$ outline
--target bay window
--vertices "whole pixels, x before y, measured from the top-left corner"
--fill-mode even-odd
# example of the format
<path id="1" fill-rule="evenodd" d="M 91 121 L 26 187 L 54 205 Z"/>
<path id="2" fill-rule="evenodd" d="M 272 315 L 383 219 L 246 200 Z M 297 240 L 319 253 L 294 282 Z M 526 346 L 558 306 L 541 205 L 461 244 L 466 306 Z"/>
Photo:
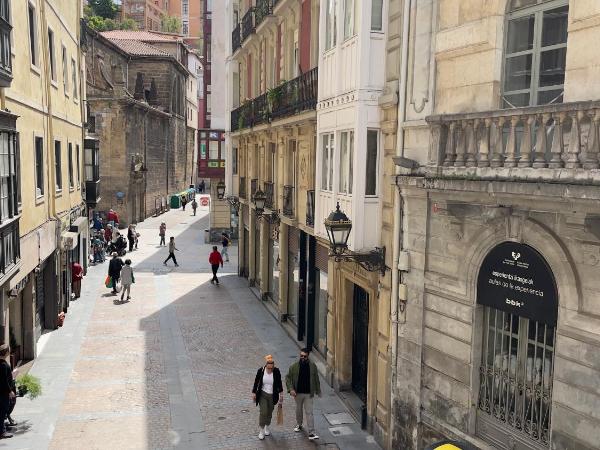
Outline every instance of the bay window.
<path id="1" fill-rule="evenodd" d="M 352 194 L 353 172 L 353 157 L 354 135 L 354 131 L 344 131 L 340 133 L 340 146 L 339 175 L 339 193 Z"/>
<path id="2" fill-rule="evenodd" d="M 334 154 L 334 133 L 329 133 L 322 135 L 322 160 L 321 185 L 321 189 L 325 191 L 333 191 L 333 176 Z"/>

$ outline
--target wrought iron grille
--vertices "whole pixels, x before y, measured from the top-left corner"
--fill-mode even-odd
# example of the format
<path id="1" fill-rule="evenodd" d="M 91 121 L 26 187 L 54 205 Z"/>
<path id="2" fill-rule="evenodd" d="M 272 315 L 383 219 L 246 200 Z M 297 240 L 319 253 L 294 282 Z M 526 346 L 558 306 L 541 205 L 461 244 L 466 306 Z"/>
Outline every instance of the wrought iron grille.
<path id="1" fill-rule="evenodd" d="M 239 197 L 242 198 L 246 198 L 246 177 L 240 177 L 239 180 Z"/>
<path id="2" fill-rule="evenodd" d="M 480 369 L 480 390 L 478 406 L 480 413 L 507 428 L 507 432 L 513 431 L 537 443 L 545 446 L 549 445 L 549 432 L 550 426 L 555 330 L 552 326 L 487 307 L 485 313 L 483 352 L 482 363 Z"/>
<path id="3" fill-rule="evenodd" d="M 252 6 L 244 15 L 242 19 L 242 32 L 241 37 L 243 42 L 255 31 L 254 10 Z"/>
<path id="4" fill-rule="evenodd" d="M 238 49 L 241 47 L 241 35 L 240 24 L 238 23 L 235 27 L 232 32 L 232 51 L 233 53 Z"/>
<path id="5" fill-rule="evenodd" d="M 273 209 L 274 201 L 274 184 L 271 182 L 264 182 L 265 203 L 265 207 L 271 209 Z"/>
<path id="6" fill-rule="evenodd" d="M 255 7 L 255 24 L 257 28 L 269 14 L 270 16 L 273 12 L 273 0 L 258 0 Z"/>
<path id="7" fill-rule="evenodd" d="M 315 108 L 317 99 L 318 72 L 318 68 L 316 67 L 299 76 L 282 84 L 273 90 L 271 109 L 271 115 L 273 119 L 284 117 Z"/>
<path id="8" fill-rule="evenodd" d="M 306 225 L 313 227 L 314 225 L 315 202 L 315 192 L 316 191 L 312 190 L 307 191 L 306 215 Z"/>
<path id="9" fill-rule="evenodd" d="M 283 213 L 285 216 L 292 217 L 294 216 L 294 197 L 293 199 L 294 191 L 294 187 L 286 184 L 283 188 Z"/>

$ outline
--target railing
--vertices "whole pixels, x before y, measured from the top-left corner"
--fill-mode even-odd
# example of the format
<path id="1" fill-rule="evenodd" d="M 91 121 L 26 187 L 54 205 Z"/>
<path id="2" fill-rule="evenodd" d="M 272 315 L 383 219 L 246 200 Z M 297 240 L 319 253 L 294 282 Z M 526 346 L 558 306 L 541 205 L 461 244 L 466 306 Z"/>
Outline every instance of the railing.
<path id="1" fill-rule="evenodd" d="M 312 190 L 307 191 L 306 214 L 306 225 L 309 226 L 314 227 L 315 204 L 315 192 L 316 191 Z"/>
<path id="2" fill-rule="evenodd" d="M 274 0 L 257 0 L 255 8 L 255 26 L 258 27 L 263 21 L 267 16 L 272 15 L 273 11 L 273 4 Z"/>
<path id="3" fill-rule="evenodd" d="M 282 210 L 284 215 L 288 217 L 294 217 L 294 187 L 289 185 L 283 185 L 283 206 Z"/>
<path id="4" fill-rule="evenodd" d="M 86 204 L 91 205 L 96 205 L 100 199 L 100 179 L 95 181 L 85 181 L 86 197 L 85 195 L 86 200 Z"/>
<path id="5" fill-rule="evenodd" d="M 239 198 L 246 198 L 246 177 L 239 177 Z"/>
<path id="6" fill-rule="evenodd" d="M 315 109 L 317 98 L 318 69 L 316 67 L 296 78 L 271 89 L 267 92 L 245 103 L 231 112 L 231 130 L 235 131 L 283 118 L 308 110 Z"/>
<path id="7" fill-rule="evenodd" d="M 250 195 L 252 200 L 258 188 L 258 179 L 251 179 L 251 190 Z"/>
<path id="8" fill-rule="evenodd" d="M 550 179 L 556 181 L 584 180 L 586 170 L 600 168 L 600 102 L 581 102 L 456 115 L 431 116 L 427 118 L 432 131 L 432 146 L 428 165 L 443 173 L 452 172 L 452 176 L 461 175 L 483 178 L 488 177 L 498 178 L 504 176 L 513 179 Z M 556 172 L 548 169 L 563 169 L 559 177 Z M 505 173 L 496 169 L 512 169 Z"/>
<path id="9" fill-rule="evenodd" d="M 264 182 L 263 185 L 264 185 L 265 201 L 265 207 L 269 209 L 273 209 L 274 201 L 274 184 L 271 182 Z"/>
<path id="10" fill-rule="evenodd" d="M 255 30 L 254 12 L 254 8 L 251 6 L 245 14 L 242 19 L 242 28 L 241 39 L 243 43 Z"/>
<path id="11" fill-rule="evenodd" d="M 232 32 L 232 54 L 233 52 L 234 54 L 237 49 L 241 48 L 241 35 L 240 24 L 238 23 L 235 27 Z"/>

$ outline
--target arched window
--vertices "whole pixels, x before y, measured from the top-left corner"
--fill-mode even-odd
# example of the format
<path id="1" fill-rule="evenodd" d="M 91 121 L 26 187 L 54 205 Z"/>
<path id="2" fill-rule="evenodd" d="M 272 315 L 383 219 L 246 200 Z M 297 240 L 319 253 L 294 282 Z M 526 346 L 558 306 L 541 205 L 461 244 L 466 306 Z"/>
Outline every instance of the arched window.
<path id="1" fill-rule="evenodd" d="M 539 105 L 562 102 L 566 60 L 568 16 L 568 0 L 511 0 L 507 20 L 505 36 L 505 49 L 503 83 L 503 108 Z"/>

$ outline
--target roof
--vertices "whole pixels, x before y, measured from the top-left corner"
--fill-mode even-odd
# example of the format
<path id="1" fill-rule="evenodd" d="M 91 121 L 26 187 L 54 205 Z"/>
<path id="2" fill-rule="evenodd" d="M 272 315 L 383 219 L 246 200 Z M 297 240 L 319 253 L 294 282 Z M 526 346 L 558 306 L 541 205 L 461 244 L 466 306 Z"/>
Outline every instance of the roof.
<path id="1" fill-rule="evenodd" d="M 149 42 L 183 42 L 182 36 L 166 33 L 143 31 L 117 30 L 111 30 L 113 31 L 100 32 L 101 35 L 112 41 L 121 40 L 129 40 Z"/>
<path id="2" fill-rule="evenodd" d="M 168 57 L 172 55 L 155 47 L 147 44 L 143 42 L 134 40 L 114 39 L 108 38 L 113 44 L 123 51 L 131 55 L 136 56 L 153 56 Z"/>

